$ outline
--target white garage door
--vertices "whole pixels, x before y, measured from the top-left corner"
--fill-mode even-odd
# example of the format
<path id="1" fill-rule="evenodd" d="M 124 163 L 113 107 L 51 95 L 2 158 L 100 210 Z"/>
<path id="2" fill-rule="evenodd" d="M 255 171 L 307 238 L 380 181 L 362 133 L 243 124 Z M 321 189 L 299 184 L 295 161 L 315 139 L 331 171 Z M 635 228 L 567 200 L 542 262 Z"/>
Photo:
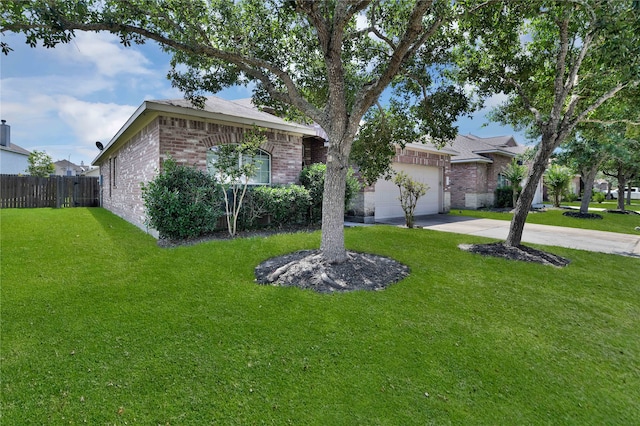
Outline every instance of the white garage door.
<path id="1" fill-rule="evenodd" d="M 415 215 L 437 214 L 440 210 L 440 196 L 441 192 L 440 183 L 440 169 L 436 167 L 431 167 L 408 164 L 394 163 L 393 168 L 397 171 L 403 171 L 412 178 L 419 182 L 426 183 L 430 188 L 424 196 L 419 199 L 416 208 Z M 398 217 L 405 217 L 398 198 L 400 193 L 398 187 L 394 184 L 392 180 L 388 181 L 381 179 L 375 184 L 375 219 L 379 220 Z"/>

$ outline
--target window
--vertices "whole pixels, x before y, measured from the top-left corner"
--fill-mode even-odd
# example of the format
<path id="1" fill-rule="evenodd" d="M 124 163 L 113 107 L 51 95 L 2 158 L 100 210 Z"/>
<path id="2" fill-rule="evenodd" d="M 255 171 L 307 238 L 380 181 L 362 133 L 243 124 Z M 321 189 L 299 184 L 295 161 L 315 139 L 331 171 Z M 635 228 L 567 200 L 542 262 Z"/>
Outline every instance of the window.
<path id="1" fill-rule="evenodd" d="M 112 186 L 115 188 L 117 188 L 117 157 L 113 157 L 112 162 Z"/>
<path id="2" fill-rule="evenodd" d="M 249 184 L 254 185 L 270 185 L 271 158 L 268 152 L 258 149 L 257 153 L 253 156 L 242 155 L 238 155 L 238 168 L 249 162 L 253 162 L 257 167 L 256 174 L 249 180 Z M 211 174 L 217 175 L 217 170 L 213 167 L 213 163 L 217 158 L 217 147 L 213 146 L 207 153 L 207 171 Z"/>
<path id="3" fill-rule="evenodd" d="M 497 187 L 500 188 L 511 186 L 508 180 L 503 174 L 498 174 Z"/>

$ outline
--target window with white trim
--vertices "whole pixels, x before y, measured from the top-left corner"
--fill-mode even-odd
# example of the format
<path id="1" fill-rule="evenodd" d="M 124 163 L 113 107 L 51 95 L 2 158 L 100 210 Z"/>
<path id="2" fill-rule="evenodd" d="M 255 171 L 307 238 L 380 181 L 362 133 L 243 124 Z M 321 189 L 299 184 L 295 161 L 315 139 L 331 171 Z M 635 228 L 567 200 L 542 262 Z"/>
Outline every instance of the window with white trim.
<path id="1" fill-rule="evenodd" d="M 259 148 L 254 156 L 249 156 L 245 154 L 238 154 L 238 166 L 252 162 L 256 165 L 256 174 L 248 180 L 250 185 L 269 185 L 271 182 L 271 157 L 269 153 Z M 217 147 L 213 146 L 207 153 L 207 172 L 213 175 L 217 175 L 217 170 L 213 167 L 213 163 L 217 158 Z"/>

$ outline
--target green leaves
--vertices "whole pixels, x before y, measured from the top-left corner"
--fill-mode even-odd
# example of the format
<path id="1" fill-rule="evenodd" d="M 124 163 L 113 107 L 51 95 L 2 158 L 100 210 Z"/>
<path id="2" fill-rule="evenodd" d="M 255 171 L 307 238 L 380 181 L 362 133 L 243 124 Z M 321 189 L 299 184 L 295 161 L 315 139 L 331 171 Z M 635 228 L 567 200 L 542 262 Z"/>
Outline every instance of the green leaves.
<path id="1" fill-rule="evenodd" d="M 28 167 L 27 171 L 31 176 L 42 177 L 47 177 L 55 172 L 55 165 L 54 165 L 51 157 L 43 151 L 33 150 L 28 158 Z"/>

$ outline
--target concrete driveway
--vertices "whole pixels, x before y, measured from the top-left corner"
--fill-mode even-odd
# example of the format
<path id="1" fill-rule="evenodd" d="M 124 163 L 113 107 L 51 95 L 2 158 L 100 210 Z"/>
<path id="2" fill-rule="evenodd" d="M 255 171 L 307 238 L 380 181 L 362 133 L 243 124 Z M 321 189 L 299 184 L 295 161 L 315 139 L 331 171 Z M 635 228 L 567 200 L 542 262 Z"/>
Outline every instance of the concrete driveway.
<path id="1" fill-rule="evenodd" d="M 526 223 L 522 238 L 522 243 L 530 243 L 622 255 L 640 258 L 640 233 L 635 235 L 555 226 L 531 224 Z M 510 221 L 475 218 L 442 214 L 437 215 L 417 216 L 415 222 L 417 227 L 440 231 L 480 236 L 505 240 L 509 232 Z M 401 226 L 405 225 L 404 218 L 393 218 L 378 223 Z"/>

